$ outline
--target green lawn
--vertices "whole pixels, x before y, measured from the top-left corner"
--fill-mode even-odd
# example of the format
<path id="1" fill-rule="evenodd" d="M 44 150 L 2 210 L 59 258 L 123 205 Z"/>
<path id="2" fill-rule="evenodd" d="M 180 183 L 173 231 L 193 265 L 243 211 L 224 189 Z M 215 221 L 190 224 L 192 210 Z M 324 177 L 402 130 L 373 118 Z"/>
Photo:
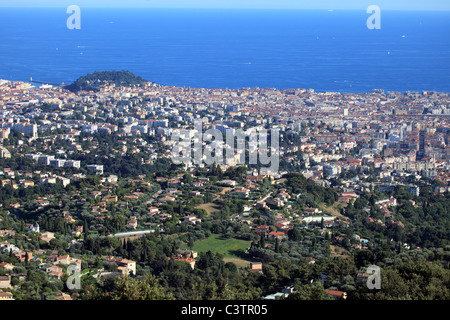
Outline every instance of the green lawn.
<path id="1" fill-rule="evenodd" d="M 197 252 L 205 252 L 210 251 L 214 253 L 220 253 L 224 258 L 223 260 L 226 262 L 231 262 L 237 265 L 238 267 L 247 268 L 253 260 L 247 257 L 239 256 L 239 250 L 241 249 L 245 251 L 250 245 L 252 241 L 248 241 L 230 238 L 228 239 L 216 234 L 212 234 L 209 238 L 197 241 L 194 244 L 193 250 Z"/>
<path id="2" fill-rule="evenodd" d="M 235 239 L 231 238 L 227 239 L 221 236 L 222 235 L 213 234 L 208 238 L 194 242 L 193 250 L 197 252 L 205 252 L 210 251 L 214 253 L 219 253 L 225 257 L 223 258 L 238 258 L 238 250 L 242 249 L 244 251 L 250 246 L 251 242 L 243 240 Z"/>

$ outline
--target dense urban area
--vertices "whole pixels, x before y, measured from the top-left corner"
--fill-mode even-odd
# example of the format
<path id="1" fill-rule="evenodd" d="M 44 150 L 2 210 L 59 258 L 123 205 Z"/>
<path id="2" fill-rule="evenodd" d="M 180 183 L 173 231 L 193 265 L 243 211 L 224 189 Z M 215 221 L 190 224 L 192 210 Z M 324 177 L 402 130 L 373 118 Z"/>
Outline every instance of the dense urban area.
<path id="1" fill-rule="evenodd" d="M 234 89 L 211 89 L 165 86 L 146 81 L 127 72 L 100 72 L 83 77 L 68 87 L 44 84 L 36 87 L 30 82 L 0 80 L 0 300 L 133 300 L 296 299 L 300 300 L 345 299 L 349 300 L 450 299 L 450 145 L 450 101 L 448 92 L 385 92 L 377 88 L 369 93 L 316 92 L 311 89 L 246 88 Z M 279 129 L 279 169 L 273 172 L 260 163 L 239 165 L 229 160 L 211 165 L 190 163 L 176 164 L 171 160 L 176 143 L 171 137 L 174 130 L 189 129 L 194 143 L 201 134 L 194 129 L 194 122 L 202 120 L 204 130 L 212 128 L 228 135 L 240 130 Z M 379 268 L 381 283 L 377 289 L 369 286 L 374 266 Z"/>

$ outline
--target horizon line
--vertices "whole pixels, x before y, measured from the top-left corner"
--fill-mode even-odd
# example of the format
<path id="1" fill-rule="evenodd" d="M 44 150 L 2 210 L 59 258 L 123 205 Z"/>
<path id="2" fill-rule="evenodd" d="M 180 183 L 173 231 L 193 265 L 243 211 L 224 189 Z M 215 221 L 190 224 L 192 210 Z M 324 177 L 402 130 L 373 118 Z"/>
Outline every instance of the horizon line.
<path id="1" fill-rule="evenodd" d="M 280 10 L 288 11 L 286 10 L 298 11 L 302 10 L 317 11 L 326 11 L 330 12 L 339 11 L 357 11 L 366 10 L 366 8 L 341 8 L 337 9 L 315 8 L 281 8 L 277 7 L 273 8 L 257 7 L 166 7 L 138 6 L 129 7 L 125 6 L 92 6 L 80 6 L 81 8 L 88 9 L 165 9 L 172 10 L 183 9 L 220 10 L 277 10 L 282 11 Z M 60 9 L 67 8 L 67 6 L 40 6 L 36 5 L 26 6 L 4 5 L 0 4 L 0 8 L 23 9 Z M 412 8 L 402 9 L 394 9 L 390 8 L 386 9 L 380 8 L 384 11 L 403 11 L 426 12 L 450 12 L 450 8 L 443 8 L 437 9 L 433 8 L 425 9 L 416 9 Z"/>

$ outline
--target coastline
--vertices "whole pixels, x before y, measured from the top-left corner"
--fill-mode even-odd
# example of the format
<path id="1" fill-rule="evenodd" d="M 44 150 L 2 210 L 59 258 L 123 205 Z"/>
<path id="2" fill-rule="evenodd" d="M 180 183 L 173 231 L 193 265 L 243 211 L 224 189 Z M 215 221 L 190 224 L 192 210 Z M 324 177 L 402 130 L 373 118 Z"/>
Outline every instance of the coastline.
<path id="1" fill-rule="evenodd" d="M 420 94 L 427 93 L 450 94 L 450 91 L 426 90 L 414 91 L 416 90 L 407 90 L 403 91 L 387 90 L 376 88 L 374 88 L 369 91 L 352 92 L 330 91 L 316 90 L 313 88 L 289 88 L 279 89 L 271 87 L 251 87 L 229 88 L 214 88 L 192 87 L 185 86 L 167 85 L 160 84 L 149 81 L 147 83 L 154 84 L 157 86 L 169 88 L 176 88 L 194 90 L 209 90 L 230 91 L 251 90 L 249 91 L 258 90 L 277 90 L 281 92 L 292 90 L 302 90 L 309 91 L 312 93 L 332 94 L 353 95 L 362 95 L 382 92 L 386 94 L 391 93 L 402 93 L 400 94 L 416 93 Z M 34 88 L 40 88 L 43 86 L 48 88 L 53 87 L 59 87 L 63 89 L 63 86 L 71 84 L 63 82 L 58 86 L 51 82 L 38 81 L 42 83 L 39 85 L 33 85 L 33 82 L 27 81 L 16 80 L 0 79 L 0 86 L 9 83 L 17 83 L 30 84 Z"/>

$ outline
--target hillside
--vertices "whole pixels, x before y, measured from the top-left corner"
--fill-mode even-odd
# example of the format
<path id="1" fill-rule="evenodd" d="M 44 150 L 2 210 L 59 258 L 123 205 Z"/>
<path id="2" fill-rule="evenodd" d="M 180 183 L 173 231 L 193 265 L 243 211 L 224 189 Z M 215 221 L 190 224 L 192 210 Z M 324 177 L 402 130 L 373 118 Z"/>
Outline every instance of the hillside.
<path id="1" fill-rule="evenodd" d="M 126 86 L 139 85 L 148 81 L 139 76 L 134 75 L 131 71 L 100 71 L 102 72 L 95 71 L 94 73 L 83 76 L 79 78 L 73 83 L 64 87 L 72 92 L 85 91 L 99 91 L 99 89 L 105 85 Z"/>

